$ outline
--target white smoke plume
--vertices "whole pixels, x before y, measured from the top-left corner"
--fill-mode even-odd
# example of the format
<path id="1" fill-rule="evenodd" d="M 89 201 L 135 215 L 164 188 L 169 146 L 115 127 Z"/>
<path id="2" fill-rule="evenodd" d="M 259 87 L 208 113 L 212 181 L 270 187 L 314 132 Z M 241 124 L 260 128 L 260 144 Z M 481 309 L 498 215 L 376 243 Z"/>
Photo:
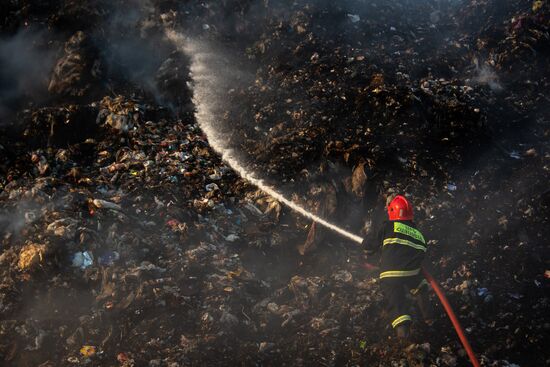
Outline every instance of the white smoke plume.
<path id="1" fill-rule="evenodd" d="M 494 70 L 485 64 L 480 66 L 478 60 L 474 59 L 475 70 L 477 75 L 472 79 L 475 84 L 488 85 L 491 90 L 495 92 L 499 92 L 503 90 L 503 87 L 500 82 L 498 76 Z"/>

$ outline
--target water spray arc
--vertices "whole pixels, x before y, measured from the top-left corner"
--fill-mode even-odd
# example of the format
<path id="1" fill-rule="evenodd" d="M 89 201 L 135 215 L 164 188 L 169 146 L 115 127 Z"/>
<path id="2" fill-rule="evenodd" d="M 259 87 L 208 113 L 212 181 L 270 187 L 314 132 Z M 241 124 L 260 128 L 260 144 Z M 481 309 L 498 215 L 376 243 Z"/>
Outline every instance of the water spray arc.
<path id="1" fill-rule="evenodd" d="M 203 45 L 173 31 L 167 31 L 167 37 L 176 44 L 179 49 L 191 58 L 190 70 L 193 81 L 193 102 L 196 108 L 196 119 L 200 127 L 207 137 L 210 145 L 221 157 L 226 163 L 242 177 L 266 193 L 302 215 L 336 232 L 357 243 L 361 243 L 363 239 L 337 226 L 314 214 L 288 199 L 244 167 L 233 151 L 225 146 L 226 137 L 222 136 L 215 127 L 216 116 L 221 116 L 224 111 L 219 111 L 217 105 L 221 97 L 216 91 L 223 90 L 224 81 L 216 74 L 223 72 L 225 77 L 232 69 L 228 63 Z M 213 68 L 209 65 L 216 65 L 217 72 Z"/>

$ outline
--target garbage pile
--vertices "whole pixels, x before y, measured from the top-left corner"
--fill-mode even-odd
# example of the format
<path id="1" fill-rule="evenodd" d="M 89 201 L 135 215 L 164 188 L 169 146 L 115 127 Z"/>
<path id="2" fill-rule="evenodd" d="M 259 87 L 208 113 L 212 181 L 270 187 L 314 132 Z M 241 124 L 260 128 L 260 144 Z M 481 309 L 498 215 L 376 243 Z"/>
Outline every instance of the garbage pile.
<path id="1" fill-rule="evenodd" d="M 544 236 L 550 203 L 548 185 L 550 120 L 547 115 L 550 7 L 547 1 L 377 1 L 234 1 L 191 2 L 127 0 L 118 4 L 69 2 L 13 1 L 0 12 L 1 43 L 30 28 L 41 29 L 40 48 L 48 37 L 56 61 L 33 89 L 13 89 L 0 78 L 0 88 L 17 94 L 1 112 L 0 132 L 0 359 L 4 365 L 33 366 L 117 365 L 122 366 L 245 365 L 307 365 L 468 366 L 467 357 L 440 306 L 432 326 L 415 321 L 413 338 L 404 344 L 394 338 L 377 278 L 376 255 L 366 258 L 359 247 L 300 217 L 242 179 L 213 151 L 194 117 L 188 60 L 162 35 L 166 27 L 219 46 L 239 61 L 234 68 L 255 76 L 227 91 L 226 114 L 217 118 L 230 143 L 252 170 L 312 212 L 366 237 L 380 222 L 386 197 L 397 192 L 411 195 L 418 224 L 430 241 L 427 267 L 442 284 L 484 366 L 524 366 L 549 364 L 546 347 L 550 326 L 547 316 L 550 263 Z"/>

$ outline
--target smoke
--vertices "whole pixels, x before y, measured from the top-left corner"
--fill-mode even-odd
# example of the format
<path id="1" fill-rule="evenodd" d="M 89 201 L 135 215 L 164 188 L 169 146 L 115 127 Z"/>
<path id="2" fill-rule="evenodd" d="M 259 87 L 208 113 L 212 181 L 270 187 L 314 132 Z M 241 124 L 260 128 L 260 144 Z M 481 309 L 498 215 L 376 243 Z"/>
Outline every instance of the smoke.
<path id="1" fill-rule="evenodd" d="M 47 33 L 23 29 L 9 39 L 0 39 L 0 124 L 4 124 L 10 115 L 19 108 L 24 99 L 39 100 L 46 96 L 49 74 L 52 69 L 54 62 L 55 51 L 49 48 L 44 40 Z"/>
<path id="2" fill-rule="evenodd" d="M 224 85 L 227 85 L 236 74 L 232 73 L 233 67 L 227 61 L 200 42 L 185 37 L 173 31 L 167 31 L 167 37 L 175 43 L 180 49 L 191 57 L 191 76 L 193 80 L 193 101 L 196 107 L 196 118 L 201 128 L 206 135 L 212 148 L 221 156 L 224 161 L 244 178 L 277 200 L 283 203 L 295 211 L 308 218 L 356 242 L 361 243 L 362 238 L 346 231 L 309 212 L 287 198 L 270 186 L 266 185 L 263 180 L 259 179 L 255 173 L 250 172 L 242 165 L 234 151 L 226 146 L 226 138 L 216 126 L 216 122 L 220 117 L 221 110 L 225 104 L 223 98 Z M 223 71 L 223 78 L 219 73 Z"/>
<path id="3" fill-rule="evenodd" d="M 0 215 L 0 232 L 4 233 L 19 233 L 26 224 L 24 213 L 18 210 L 13 213 L 8 212 L 4 210 Z"/>
<path id="4" fill-rule="evenodd" d="M 128 0 L 123 2 L 112 4 L 108 15 L 102 21 L 93 34 L 108 80 L 114 92 L 118 94 L 137 94 L 152 100 L 156 103 L 170 109 L 174 112 L 181 109 L 187 98 L 183 90 L 185 83 L 183 75 L 187 76 L 187 72 L 181 73 L 174 65 L 179 64 L 174 47 L 165 37 L 163 24 L 172 21 L 175 13 L 160 14 L 159 9 L 146 0 Z M 178 89 L 178 94 L 174 95 L 174 89 Z M 183 85 L 183 88 L 175 88 Z"/>
<path id="5" fill-rule="evenodd" d="M 107 92 L 106 87 L 110 86 L 111 91 L 122 94 L 139 87 L 159 103 L 171 107 L 163 89 L 159 84 L 159 69 L 171 55 L 172 48 L 163 39 L 163 30 L 160 25 L 168 13 L 160 13 L 173 8 L 176 4 L 151 2 L 147 0 L 126 0 L 108 5 L 89 5 L 103 14 L 100 22 L 91 29 L 84 25 L 82 30 L 93 40 L 101 58 L 101 65 L 108 72 L 94 81 L 93 90 L 101 93 L 91 93 L 82 100 L 90 101 Z M 301 10 L 305 7 L 313 9 L 314 19 L 310 18 L 308 32 L 314 27 L 336 37 L 352 38 L 356 42 L 364 36 L 352 19 L 363 19 L 385 7 L 383 1 L 370 1 L 348 0 L 335 3 L 327 0 L 295 1 L 287 0 L 258 0 L 243 2 L 234 1 L 212 2 L 187 2 L 179 8 L 178 18 L 185 23 L 186 35 L 197 32 L 231 41 L 243 49 L 252 46 L 264 30 L 266 24 L 274 19 L 282 19 L 291 27 L 294 21 L 302 17 Z M 46 41 L 45 32 L 35 32 L 24 29 L 9 39 L 0 40 L 0 121 L 21 108 L 21 103 L 27 99 L 40 104 L 49 97 L 47 86 L 55 60 L 55 50 Z M 358 32 L 342 32 L 356 27 Z M 427 6 L 428 1 L 421 1 L 422 6 Z"/>
<path id="6" fill-rule="evenodd" d="M 19 236 L 24 228 L 39 220 L 43 217 L 43 213 L 39 204 L 30 200 L 22 199 L 21 201 L 17 202 L 15 206 L 11 208 L 3 208 L 0 212 L 0 233 L 14 235 L 15 237 Z M 47 203 L 54 207 L 59 203 L 55 202 Z"/>
<path id="7" fill-rule="evenodd" d="M 127 9 L 116 8 L 105 21 L 102 31 L 104 35 L 104 43 L 101 48 L 102 55 L 108 66 L 110 74 L 117 76 L 123 76 L 131 82 L 141 86 L 157 94 L 154 84 L 154 75 L 162 61 L 162 57 L 165 52 L 159 43 L 155 44 L 158 39 L 152 34 L 147 33 L 148 24 L 143 20 L 148 16 L 147 9 L 138 5 Z"/>
<path id="8" fill-rule="evenodd" d="M 494 70 L 487 65 L 483 65 L 480 67 L 477 58 L 474 60 L 476 76 L 472 80 L 475 84 L 484 85 L 488 85 L 490 89 L 494 92 L 500 92 L 504 89 L 500 83 L 498 76 Z"/>
<path id="9" fill-rule="evenodd" d="M 165 41 L 163 30 L 158 26 L 161 22 L 159 13 L 148 1 L 136 0 L 129 0 L 106 5 L 100 3 L 89 5 L 96 13 L 105 13 L 92 28 L 83 23 L 78 31 L 83 33 L 88 41 L 86 52 L 78 52 L 63 69 L 57 77 L 62 89 L 48 92 L 48 85 L 54 76 L 53 72 L 58 56 L 63 56 L 63 51 L 58 55 L 60 43 L 67 41 L 72 34 L 41 31 L 30 28 L 22 29 L 14 35 L 0 39 L 0 124 L 6 124 L 6 119 L 21 109 L 28 102 L 39 105 L 54 101 L 60 102 L 75 101 L 86 103 L 111 92 L 128 95 L 138 91 L 143 92 L 160 104 L 164 104 L 164 90 L 159 88 L 158 71 L 174 50 L 172 45 Z M 81 83 L 82 94 L 71 91 L 72 85 Z M 66 9 L 61 7 L 58 11 L 62 14 Z"/>

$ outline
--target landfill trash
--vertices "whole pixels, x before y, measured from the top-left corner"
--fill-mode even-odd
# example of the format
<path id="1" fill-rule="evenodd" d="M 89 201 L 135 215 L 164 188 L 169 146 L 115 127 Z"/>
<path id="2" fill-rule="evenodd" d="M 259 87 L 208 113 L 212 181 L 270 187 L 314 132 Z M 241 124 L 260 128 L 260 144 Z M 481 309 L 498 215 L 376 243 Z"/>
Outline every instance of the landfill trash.
<path id="1" fill-rule="evenodd" d="M 87 251 L 83 251 L 85 252 L 77 252 L 73 255 L 72 260 L 72 266 L 74 267 L 78 267 L 82 269 L 85 269 L 93 264 L 93 257 L 91 253 Z"/>
<path id="2" fill-rule="evenodd" d="M 513 151 L 509 153 L 509 156 L 512 158 L 517 159 L 521 159 L 521 155 L 517 151 Z"/>
<path id="3" fill-rule="evenodd" d="M 206 191 L 209 192 L 217 190 L 219 190 L 219 189 L 218 185 L 214 183 L 210 183 L 205 186 Z"/>
<path id="4" fill-rule="evenodd" d="M 364 197 L 364 191 L 366 182 L 368 178 L 365 172 L 365 163 L 361 163 L 354 170 L 352 176 L 352 190 L 355 195 L 360 198 Z"/>
<path id="5" fill-rule="evenodd" d="M 83 2 L 6 1 L 0 12 L 0 283 L 0 366 L 114 365 L 128 366 L 225 365 L 467 365 L 466 357 L 441 307 L 436 307 L 432 326 L 416 321 L 410 347 L 395 343 L 378 277 L 377 254 L 366 257 L 360 247 L 289 209 L 282 201 L 260 191 L 228 165 L 227 158 L 212 149 L 213 137 L 218 136 L 247 170 L 297 204 L 362 238 L 374 233 L 385 216 L 385 198 L 403 192 L 414 204 L 416 222 L 430 238 L 426 267 L 432 268 L 486 366 L 547 365 L 549 267 L 545 260 L 550 196 L 548 185 L 549 2 L 498 0 L 452 2 L 353 0 L 342 2 L 312 1 L 185 1 L 121 1 Z M 95 347 L 95 354 L 87 357 L 78 351 L 83 346 Z"/>
<path id="6" fill-rule="evenodd" d="M 74 97 L 81 97 L 87 93 L 89 93 L 94 81 L 99 75 L 98 60 L 94 58 L 97 51 L 94 47 L 89 35 L 82 31 L 76 31 L 65 44 L 64 49 L 64 55 L 57 61 L 48 87 L 48 91 L 53 94 L 67 95 Z"/>
<path id="7" fill-rule="evenodd" d="M 544 3 L 544 1 L 540 0 L 534 0 L 532 6 L 532 11 L 535 12 L 536 12 L 543 7 Z"/>
<path id="8" fill-rule="evenodd" d="M 93 199 L 92 202 L 93 203 L 95 207 L 99 208 L 116 210 L 120 211 L 122 209 L 120 205 L 104 200 L 100 199 Z"/>
<path id="9" fill-rule="evenodd" d="M 268 352 L 269 351 L 275 347 L 275 344 L 273 343 L 265 342 L 261 342 L 259 346 L 258 351 L 260 353 Z"/>
<path id="10" fill-rule="evenodd" d="M 507 293 L 508 296 L 513 299 L 518 300 L 524 297 L 522 296 L 524 295 L 522 295 L 518 293 Z"/>
<path id="11" fill-rule="evenodd" d="M 28 244 L 21 249 L 18 262 L 18 266 L 20 270 L 25 270 L 32 269 L 36 265 L 43 261 L 44 254 L 46 249 L 45 245 L 32 244 Z"/>
<path id="12" fill-rule="evenodd" d="M 240 238 L 238 235 L 234 234 L 231 234 L 227 236 L 226 235 L 225 240 L 230 242 L 234 242 Z"/>
<path id="13" fill-rule="evenodd" d="M 488 294 L 489 294 L 489 292 L 487 288 L 478 288 L 477 291 L 477 295 L 481 297 L 483 297 Z"/>
<path id="14" fill-rule="evenodd" d="M 453 367 L 457 365 L 457 357 L 445 350 L 444 350 L 438 358 L 437 360 L 438 364 L 442 365 L 443 366 Z"/>
<path id="15" fill-rule="evenodd" d="M 439 11 L 434 11 L 430 13 L 430 21 L 433 23 L 438 23 L 440 21 L 441 17 L 441 12 Z"/>
<path id="16" fill-rule="evenodd" d="M 98 263 L 99 265 L 108 266 L 114 264 L 120 257 L 119 253 L 115 251 L 108 251 L 98 257 Z"/>
<path id="17" fill-rule="evenodd" d="M 352 23 L 355 23 L 360 21 L 360 16 L 355 14 L 347 14 L 348 17 Z"/>
<path id="18" fill-rule="evenodd" d="M 70 218 L 63 218 L 54 221 L 47 226 L 46 230 L 56 235 L 57 236 L 69 239 L 73 238 L 76 232 L 77 225 L 76 221 Z"/>
<path id="19" fill-rule="evenodd" d="M 80 354 L 85 357 L 89 357 L 87 358 L 94 356 L 96 353 L 96 348 L 95 346 L 85 345 L 80 350 Z"/>
<path id="20" fill-rule="evenodd" d="M 346 283 L 348 283 L 352 282 L 353 278 L 353 275 L 349 272 L 345 270 L 341 270 L 334 274 L 333 277 L 336 281 Z"/>
<path id="21" fill-rule="evenodd" d="M 536 157 L 538 155 L 536 149 L 532 148 L 525 151 L 524 155 L 528 157 Z"/>

